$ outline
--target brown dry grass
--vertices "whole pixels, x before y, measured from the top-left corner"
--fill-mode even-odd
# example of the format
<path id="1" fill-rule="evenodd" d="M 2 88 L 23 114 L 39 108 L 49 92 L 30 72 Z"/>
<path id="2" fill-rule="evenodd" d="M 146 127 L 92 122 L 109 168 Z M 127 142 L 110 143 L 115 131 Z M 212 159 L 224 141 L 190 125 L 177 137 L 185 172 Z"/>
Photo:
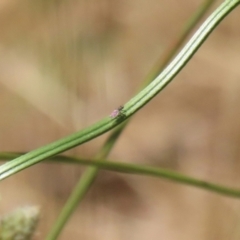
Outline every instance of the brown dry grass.
<path id="1" fill-rule="evenodd" d="M 1 151 L 28 151 L 44 145 L 85 127 L 107 115 L 116 107 L 132 97 L 141 82 L 169 43 L 175 39 L 182 26 L 195 9 L 200 5 L 201 1 L 164 1 L 150 0 L 112 1 L 102 0 L 78 1 L 74 0 L 56 1 L 8 1 L 0 2 L 0 104 L 1 110 L 0 127 L 1 131 L 0 140 Z M 239 111 L 240 72 L 239 68 L 240 54 L 239 8 L 221 24 L 187 66 L 166 89 L 135 116 L 119 141 L 110 158 L 118 160 L 167 167 L 189 175 L 231 186 L 239 187 L 239 153 L 240 136 Z M 124 240 L 167 239 L 201 240 L 206 239 L 240 239 L 240 207 L 239 200 L 230 199 L 196 189 L 146 177 L 123 175 L 102 171 L 89 194 L 71 219 L 60 238 L 73 240 L 84 239 Z M 42 210 L 42 219 L 36 238 L 43 239 L 84 169 L 80 167 L 41 163 L 2 182 L 0 208 L 2 214 L 16 207 L 29 204 L 40 205 Z M 103 136 L 68 153 L 86 157 L 94 155 L 107 136 Z"/>

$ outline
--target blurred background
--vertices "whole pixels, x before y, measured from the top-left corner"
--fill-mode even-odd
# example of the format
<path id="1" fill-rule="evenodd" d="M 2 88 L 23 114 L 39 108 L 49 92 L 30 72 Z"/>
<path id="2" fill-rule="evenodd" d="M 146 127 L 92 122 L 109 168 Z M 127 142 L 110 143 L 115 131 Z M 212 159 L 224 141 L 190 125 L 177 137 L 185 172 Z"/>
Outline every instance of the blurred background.
<path id="1" fill-rule="evenodd" d="M 165 50 L 178 36 L 186 22 L 203 1 L 144 0 L 91 0 L 87 1 L 79 0 L 0 0 L 0 107 L 1 111 L 0 126 L 0 151 L 31 151 L 90 125 L 110 114 L 113 109 L 126 102 L 135 94 L 142 82 Z M 195 177 L 234 187 L 240 187 L 240 147 L 240 111 L 239 107 L 240 93 L 240 42 L 239 19 L 240 9 L 237 9 L 222 22 L 189 63 L 166 89 L 134 116 L 119 140 L 110 156 L 111 160 L 136 163 L 168 168 Z M 240 238 L 240 201 L 160 179 L 100 171 L 95 183 L 66 226 L 59 239 L 123 240 L 165 239 L 172 240 L 225 239 L 234 240 Z M 0 215 L 4 214 L 19 206 L 36 205 L 41 207 L 41 218 L 35 239 L 44 239 L 85 168 L 81 166 L 43 162 L 21 172 L 1 182 L 0 193 Z M 88 158 L 94 156 L 109 134 L 109 133 L 64 154 Z M 223 1 L 216 1 L 213 9 Z"/>

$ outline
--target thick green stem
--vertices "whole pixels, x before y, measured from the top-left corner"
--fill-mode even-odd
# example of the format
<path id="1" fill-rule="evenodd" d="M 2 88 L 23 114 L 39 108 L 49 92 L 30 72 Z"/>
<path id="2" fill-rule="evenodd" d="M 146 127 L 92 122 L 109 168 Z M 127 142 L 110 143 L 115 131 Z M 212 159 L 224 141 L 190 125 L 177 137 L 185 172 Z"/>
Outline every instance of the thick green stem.
<path id="1" fill-rule="evenodd" d="M 132 115 L 150 101 L 159 92 L 166 87 L 176 75 L 187 63 L 209 35 L 216 27 L 226 15 L 230 13 L 240 2 L 240 0 L 230 0 L 222 3 L 210 16 L 202 25 L 178 55 L 153 82 L 148 85 L 147 87 L 125 104 L 124 111 L 124 117 L 116 118 L 110 118 L 108 117 L 97 123 L 83 130 L 57 141 L 48 145 L 32 151 L 1 166 L 0 169 L 0 180 L 10 176 L 15 173 L 39 162 L 47 158 L 55 155 L 95 138 L 118 125 Z"/>

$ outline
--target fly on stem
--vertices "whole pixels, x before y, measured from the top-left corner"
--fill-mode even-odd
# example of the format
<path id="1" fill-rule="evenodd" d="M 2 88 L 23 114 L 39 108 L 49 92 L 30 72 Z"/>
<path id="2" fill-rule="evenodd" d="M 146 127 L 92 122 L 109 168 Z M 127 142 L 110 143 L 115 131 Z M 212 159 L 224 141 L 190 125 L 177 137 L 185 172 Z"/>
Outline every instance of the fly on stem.
<path id="1" fill-rule="evenodd" d="M 123 110 L 124 106 L 119 106 L 117 109 L 113 110 L 113 111 L 110 115 L 111 118 L 113 119 L 119 117 L 123 117 L 124 115 Z"/>

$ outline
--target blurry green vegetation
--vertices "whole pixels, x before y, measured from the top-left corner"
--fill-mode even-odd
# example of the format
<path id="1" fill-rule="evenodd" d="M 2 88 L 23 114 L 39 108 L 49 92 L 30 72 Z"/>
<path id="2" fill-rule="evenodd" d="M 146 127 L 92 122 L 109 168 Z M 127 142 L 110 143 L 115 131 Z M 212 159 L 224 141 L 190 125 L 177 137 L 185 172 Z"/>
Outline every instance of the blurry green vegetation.
<path id="1" fill-rule="evenodd" d="M 122 93 L 123 99 L 127 99 L 127 90 L 122 90 L 121 80 L 125 78 L 124 74 L 119 76 L 114 66 L 118 64 L 110 59 L 117 55 L 120 59 L 129 54 L 129 59 L 125 59 L 125 68 L 128 72 L 127 89 L 134 89 L 136 84 L 134 86 L 132 79 L 138 79 L 137 74 L 132 78 L 134 67 L 138 68 L 140 59 L 137 55 L 133 58 L 136 66 L 132 65 L 131 54 L 138 51 L 138 47 L 129 43 L 129 47 L 125 47 L 124 55 L 120 47 L 129 33 L 125 22 L 120 20 L 124 15 L 126 7 L 115 1 L 113 3 L 92 1 L 87 2 L 83 1 L 39 1 L 35 3 L 26 0 L 26 5 L 19 11 L 22 4 L 17 4 L 4 15 L 5 19 L 13 19 L 2 32 L 3 36 L 2 42 L 6 48 L 2 52 L 6 57 L 13 73 L 18 68 L 23 72 L 26 66 L 26 73 L 38 72 L 39 76 L 35 79 L 41 79 L 42 85 L 36 81 L 28 91 L 33 93 L 28 96 L 26 92 L 13 81 L 11 91 L 15 92 L 28 102 L 44 113 L 51 121 L 55 122 L 68 133 L 89 124 L 89 116 L 95 116 L 100 112 L 105 110 L 106 103 L 111 103 L 113 99 Z M 64 226 L 83 198 L 96 178 L 98 171 L 98 167 L 112 167 L 111 163 L 95 162 L 96 166 L 89 168 L 82 176 L 52 229 L 47 239 L 56 239 L 62 230 Z M 176 54 L 202 16 L 214 1 L 206 1 L 189 23 L 182 33 L 173 42 L 171 46 L 146 78 L 147 82 L 151 81 Z M 126 125 L 121 125 L 108 139 L 95 157 L 96 161 L 106 159 Z M 231 192 L 231 189 L 225 188 L 218 185 L 212 185 L 205 180 L 194 185 L 215 191 L 219 189 Z M 16 76 L 23 81 L 33 76 L 24 74 Z M 50 131 L 42 128 L 38 134 L 51 135 Z M 19 54 L 22 66 L 15 65 L 15 58 Z M 186 181 L 175 180 L 189 184 L 193 179 L 182 175 Z M 104 131 L 116 126 L 122 121 L 116 122 L 107 126 Z M 41 94 L 45 91 L 49 92 L 53 99 Z M 112 74 L 118 78 L 113 79 L 107 70 L 112 70 Z M 76 146 L 79 141 L 79 135 L 75 134 Z M 24 162 L 15 161 L 16 165 L 20 164 L 25 168 Z M 121 164 L 116 163 L 115 170 L 120 169 Z M 26 146 L 31 146 L 30 149 L 38 148 L 33 146 L 26 142 Z M 147 65 L 148 58 L 144 61 L 141 66 Z M 99 70 L 105 66 L 107 73 Z M 103 82 L 97 82 L 101 77 L 105 77 Z M 43 154 L 39 161 L 49 156 Z M 79 97 L 79 102 L 73 104 L 74 100 Z M 98 102 L 98 106 L 93 106 L 93 102 Z M 47 110 L 43 107 L 48 107 L 55 110 Z M 68 110 L 72 110 L 73 116 L 69 114 Z M 239 1 L 230 1 L 237 5 Z M 34 65 L 27 66 L 28 61 Z M 99 94 L 102 90 L 105 97 Z M 151 139 L 152 143 L 159 140 Z M 146 43 L 146 53 L 149 47 Z M 54 143 L 51 149 L 54 153 Z M 10 48 L 13 55 L 8 53 Z M 56 140 L 62 137 L 57 135 Z M 39 68 L 34 68 L 35 63 Z M 194 73 L 190 78 L 195 78 Z M 5 22 L 2 21 L 2 29 Z M 80 152 L 73 155 L 81 155 Z M 115 80 L 116 85 L 112 86 Z M 16 14 L 16 18 L 11 17 Z M 192 93 L 194 98 L 196 93 Z M 33 158 L 33 163 L 37 162 Z M 138 167 L 130 164 L 129 166 Z M 65 111 L 65 115 L 61 113 Z M 157 156 L 161 155 L 161 151 Z"/>

